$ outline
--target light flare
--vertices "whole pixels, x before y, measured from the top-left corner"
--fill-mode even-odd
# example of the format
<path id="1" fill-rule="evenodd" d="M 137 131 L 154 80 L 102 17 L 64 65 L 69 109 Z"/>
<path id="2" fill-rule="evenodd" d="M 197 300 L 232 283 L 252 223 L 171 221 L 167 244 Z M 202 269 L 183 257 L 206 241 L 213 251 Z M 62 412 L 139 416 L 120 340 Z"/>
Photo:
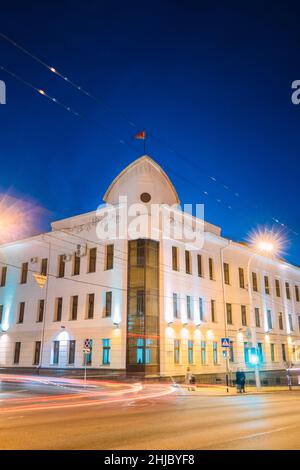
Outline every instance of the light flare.
<path id="1" fill-rule="evenodd" d="M 40 217 L 42 210 L 43 209 L 36 204 L 7 194 L 0 193 L 0 244 L 12 242 L 19 239 L 25 238 L 32 235 L 35 230 L 35 224 L 38 217 Z"/>
<path id="2" fill-rule="evenodd" d="M 276 257 L 281 256 L 285 253 L 284 249 L 287 243 L 286 237 L 282 230 L 277 230 L 274 228 L 269 229 L 265 227 L 260 227 L 260 228 L 253 230 L 250 234 L 248 238 L 251 245 L 257 252 L 266 256 Z"/>

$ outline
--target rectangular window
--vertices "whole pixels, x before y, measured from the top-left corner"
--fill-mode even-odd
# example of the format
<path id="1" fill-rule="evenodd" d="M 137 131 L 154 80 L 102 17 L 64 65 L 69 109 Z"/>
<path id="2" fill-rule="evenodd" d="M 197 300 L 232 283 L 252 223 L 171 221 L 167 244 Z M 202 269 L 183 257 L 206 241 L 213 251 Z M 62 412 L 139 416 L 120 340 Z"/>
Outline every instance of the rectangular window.
<path id="1" fill-rule="evenodd" d="M 40 299 L 38 303 L 38 309 L 37 322 L 39 323 L 43 322 L 44 314 L 45 301 L 44 299 Z"/>
<path id="2" fill-rule="evenodd" d="M 269 295 L 270 293 L 269 280 L 268 276 L 264 276 L 264 277 L 265 293 Z"/>
<path id="3" fill-rule="evenodd" d="M 298 315 L 298 328 L 300 332 L 300 315 Z M 1 305 L 0 308 L 0 325 L 1 323 L 1 317 L 2 319 L 1 310 Z"/>
<path id="4" fill-rule="evenodd" d="M 179 364 L 180 360 L 180 340 L 176 339 L 174 341 L 174 362 L 175 364 Z"/>
<path id="5" fill-rule="evenodd" d="M 247 312 L 246 307 L 245 305 L 241 305 L 241 314 L 242 326 L 247 326 Z"/>
<path id="6" fill-rule="evenodd" d="M 282 358 L 285 363 L 287 359 L 286 356 L 286 346 L 285 344 L 281 344 Z"/>
<path id="7" fill-rule="evenodd" d="M 216 304 L 215 300 L 211 300 L 211 320 L 212 322 L 216 322 Z"/>
<path id="8" fill-rule="evenodd" d="M 203 277 L 203 272 L 202 257 L 199 253 L 197 256 L 197 261 L 198 275 L 199 277 Z"/>
<path id="9" fill-rule="evenodd" d="M 297 286 L 295 286 L 295 293 L 296 301 L 299 302 L 300 300 L 299 287 Z"/>
<path id="10" fill-rule="evenodd" d="M 91 273 L 95 273 L 96 271 L 97 252 L 97 248 L 90 248 L 89 251 L 88 272 Z"/>
<path id="11" fill-rule="evenodd" d="M 228 263 L 223 263 L 224 275 L 224 280 L 225 284 L 229 285 L 230 284 L 230 280 L 229 265 Z"/>
<path id="12" fill-rule="evenodd" d="M 249 347 L 247 342 L 245 342 L 244 345 L 244 360 L 245 364 L 248 364 L 249 362 Z"/>
<path id="13" fill-rule="evenodd" d="M 275 345 L 274 343 L 270 343 L 270 347 L 271 361 L 274 362 L 275 362 Z"/>
<path id="14" fill-rule="evenodd" d="M 178 298 L 178 294 L 174 293 L 173 294 L 173 317 L 176 319 L 180 318 L 179 317 L 179 311 Z"/>
<path id="15" fill-rule="evenodd" d="M 186 296 L 187 308 L 187 319 L 189 320 L 193 320 L 193 315 L 192 300 L 191 296 Z"/>
<path id="16" fill-rule="evenodd" d="M 19 314 L 18 323 L 20 324 L 24 322 L 25 305 L 25 302 L 20 302 L 19 307 Z"/>
<path id="17" fill-rule="evenodd" d="M 106 270 L 110 270 L 113 269 L 114 261 L 114 245 L 112 244 L 110 244 L 106 246 L 106 264 L 105 268 Z"/>
<path id="18" fill-rule="evenodd" d="M 186 272 L 187 274 L 191 274 L 191 256 L 189 251 L 187 250 L 185 250 L 185 266 Z"/>
<path id="19" fill-rule="evenodd" d="M 201 341 L 201 362 L 203 365 L 206 364 L 206 343 L 205 341 Z"/>
<path id="20" fill-rule="evenodd" d="M 192 340 L 189 340 L 188 343 L 188 362 L 189 364 L 193 364 L 193 348 L 194 344 Z"/>
<path id="21" fill-rule="evenodd" d="M 279 329 L 282 330 L 284 329 L 283 322 L 283 316 L 282 312 L 280 312 L 278 317 L 279 325 Z"/>
<path id="22" fill-rule="evenodd" d="M 61 297 L 56 299 L 56 308 L 55 317 L 54 321 L 60 322 L 62 318 L 62 310 L 63 298 Z"/>
<path id="23" fill-rule="evenodd" d="M 144 295 L 144 291 L 143 289 L 139 289 L 138 291 L 137 289 L 137 310 L 136 314 L 141 317 L 143 316 L 145 311 L 144 300 L 145 296 Z"/>
<path id="24" fill-rule="evenodd" d="M 93 319 L 94 315 L 94 305 L 95 295 L 93 292 L 92 294 L 88 294 L 87 299 L 87 319 Z"/>
<path id="25" fill-rule="evenodd" d="M 199 298 L 199 315 L 201 323 L 203 321 L 204 321 L 203 303 L 203 299 L 201 298 Z"/>
<path id="26" fill-rule="evenodd" d="M 105 317 L 111 317 L 112 309 L 112 292 L 106 292 L 105 295 Z"/>
<path id="27" fill-rule="evenodd" d="M 59 361 L 59 341 L 54 341 L 53 344 L 53 365 L 58 365 Z"/>
<path id="28" fill-rule="evenodd" d="M 286 291 L 286 296 L 289 301 L 291 298 L 290 291 L 290 287 L 288 282 L 285 283 Z"/>
<path id="29" fill-rule="evenodd" d="M 1 280 L 0 287 L 4 287 L 6 284 L 7 271 L 7 267 L 5 265 L 3 268 L 2 266 L 1 276 Z"/>
<path id="30" fill-rule="evenodd" d="M 230 362 L 234 362 L 234 345 L 233 341 L 230 341 L 229 359 Z"/>
<path id="31" fill-rule="evenodd" d="M 258 292 L 258 286 L 257 273 L 253 272 L 252 273 L 252 287 L 254 292 Z"/>
<path id="32" fill-rule="evenodd" d="M 15 365 L 19 364 L 20 358 L 21 342 L 17 342 L 15 343 L 14 356 L 14 363 Z"/>
<path id="33" fill-rule="evenodd" d="M 110 352 L 111 348 L 110 343 L 110 339 L 103 339 L 103 365 L 109 365 L 110 363 Z"/>
<path id="34" fill-rule="evenodd" d="M 209 276 L 210 280 L 214 280 L 214 266 L 213 259 L 211 258 L 209 258 Z"/>
<path id="35" fill-rule="evenodd" d="M 140 267 L 144 267 L 145 265 L 145 245 L 144 240 L 139 240 L 141 239 L 137 240 L 137 249 L 136 247 L 137 253 L 136 251 L 137 259 L 137 266 Z"/>
<path id="36" fill-rule="evenodd" d="M 290 314 L 288 315 L 289 321 L 289 323 L 290 331 L 294 331 L 293 322 L 292 314 Z"/>
<path id="37" fill-rule="evenodd" d="M 0 305 L 0 326 L 3 320 L 3 316 L 4 306 L 2 305 Z"/>
<path id="38" fill-rule="evenodd" d="M 174 246 L 172 246 L 172 269 L 176 271 L 180 270 L 179 269 L 178 260 L 178 248 Z"/>
<path id="39" fill-rule="evenodd" d="M 65 255 L 60 255 L 59 257 L 59 261 L 58 276 L 59 278 L 63 278 L 65 275 Z"/>
<path id="40" fill-rule="evenodd" d="M 233 324 L 232 313 L 232 305 L 228 303 L 226 305 L 226 310 L 227 324 L 231 325 Z"/>
<path id="41" fill-rule="evenodd" d="M 39 365 L 40 361 L 41 344 L 41 341 L 36 341 L 35 344 L 34 356 L 34 360 L 33 365 Z"/>
<path id="42" fill-rule="evenodd" d="M 243 268 L 239 268 L 239 282 L 240 288 L 245 288 L 245 281 L 244 270 Z"/>
<path id="43" fill-rule="evenodd" d="M 47 272 L 48 260 L 49 259 L 45 258 L 43 260 L 42 258 L 41 265 L 41 275 L 46 276 L 47 276 Z"/>
<path id="44" fill-rule="evenodd" d="M 260 324 L 260 311 L 258 307 L 255 307 L 255 323 L 256 327 L 260 328 L 258 327 L 262 326 Z"/>
<path id="45" fill-rule="evenodd" d="M 215 365 L 218 364 L 218 344 L 217 342 L 213 342 L 213 362 Z"/>
<path id="46" fill-rule="evenodd" d="M 78 256 L 75 252 L 73 259 L 73 275 L 75 276 L 80 274 L 80 256 Z"/>
<path id="47" fill-rule="evenodd" d="M 78 307 L 78 296 L 72 296 L 71 299 L 71 317 L 70 319 L 75 321 L 76 319 L 77 321 Z"/>
<path id="48" fill-rule="evenodd" d="M 74 340 L 70 340 L 69 343 L 69 351 L 68 364 L 71 365 L 75 363 L 75 359 L 76 341 Z"/>
<path id="49" fill-rule="evenodd" d="M 280 283 L 281 282 L 277 279 L 275 279 L 275 286 L 276 292 L 276 296 L 279 297 L 281 296 Z"/>
<path id="50" fill-rule="evenodd" d="M 26 262 L 27 263 L 22 263 L 21 274 L 21 276 L 20 283 L 23 284 L 27 283 L 28 271 L 28 263 Z"/>
<path id="51" fill-rule="evenodd" d="M 267 310 L 267 320 L 268 330 L 271 330 L 273 328 L 272 319 L 272 315 L 271 310 Z"/>
<path id="52" fill-rule="evenodd" d="M 259 363 L 263 363 L 264 361 L 263 348 L 263 344 L 261 343 L 257 343 L 258 351 L 258 353 Z"/>

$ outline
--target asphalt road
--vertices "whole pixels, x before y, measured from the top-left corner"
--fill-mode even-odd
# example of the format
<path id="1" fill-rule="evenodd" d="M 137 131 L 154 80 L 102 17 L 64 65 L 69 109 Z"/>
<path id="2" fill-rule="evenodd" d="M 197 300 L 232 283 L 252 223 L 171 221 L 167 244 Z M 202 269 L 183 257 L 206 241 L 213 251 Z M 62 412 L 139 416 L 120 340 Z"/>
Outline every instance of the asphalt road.
<path id="1" fill-rule="evenodd" d="M 98 397 L 90 397 L 94 401 L 91 406 L 81 406 L 86 398 L 75 399 L 76 406 L 68 408 L 61 407 L 61 403 L 73 403 L 67 396 L 68 390 L 61 387 L 54 387 L 50 384 L 2 383 L 0 390 L 0 449 L 105 449 L 109 450 L 134 449 L 164 450 L 179 449 L 300 449 L 300 391 L 279 392 L 256 395 L 234 396 L 203 396 L 175 393 L 157 397 L 158 388 L 151 390 L 138 391 L 125 395 L 125 401 L 110 402 L 110 392 L 104 391 L 105 403 L 98 401 Z M 37 397 L 51 397 L 51 407 L 41 408 L 27 407 L 27 400 L 35 404 Z M 152 394 L 153 398 L 146 398 Z"/>

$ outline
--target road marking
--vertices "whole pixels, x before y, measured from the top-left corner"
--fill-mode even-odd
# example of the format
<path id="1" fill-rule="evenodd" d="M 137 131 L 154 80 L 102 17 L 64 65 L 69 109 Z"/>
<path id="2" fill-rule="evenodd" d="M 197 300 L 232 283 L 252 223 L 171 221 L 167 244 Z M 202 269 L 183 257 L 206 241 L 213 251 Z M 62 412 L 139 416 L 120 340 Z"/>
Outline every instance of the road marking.
<path id="1" fill-rule="evenodd" d="M 216 446 L 222 445 L 241 440 L 245 440 L 253 438 L 260 437 L 267 435 L 276 433 L 292 429 L 299 428 L 300 426 L 299 424 L 295 425 L 292 425 L 274 429 L 272 430 L 255 433 L 249 434 L 244 436 L 240 436 L 235 438 L 220 442 L 216 444 L 215 442 L 210 444 L 209 445 L 202 448 L 201 449 L 201 450 Z"/>

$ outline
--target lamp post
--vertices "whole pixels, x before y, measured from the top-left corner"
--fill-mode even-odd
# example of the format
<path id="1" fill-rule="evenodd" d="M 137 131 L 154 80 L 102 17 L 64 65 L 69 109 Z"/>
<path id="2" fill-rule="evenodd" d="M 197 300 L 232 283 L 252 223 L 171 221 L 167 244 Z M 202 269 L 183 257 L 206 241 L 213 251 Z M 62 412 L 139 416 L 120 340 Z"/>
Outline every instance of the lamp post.
<path id="1" fill-rule="evenodd" d="M 260 254 L 266 257 L 270 257 L 275 256 L 276 252 L 279 250 L 281 243 L 280 239 L 273 233 L 272 233 L 266 231 L 262 233 L 259 233 L 253 238 L 252 243 L 254 249 L 256 253 Z M 253 306 L 253 300 L 251 280 L 251 273 L 250 269 L 252 260 L 255 254 L 254 252 L 250 257 L 247 268 L 249 302 L 250 316 L 252 325 L 251 326 L 251 334 L 253 342 L 254 347 L 256 351 L 256 357 L 257 355 L 258 347 L 256 329 L 255 318 Z M 256 387 L 258 391 L 261 387 L 259 372 L 258 363 L 257 357 L 254 363 L 255 369 L 255 373 Z"/>
<path id="2" fill-rule="evenodd" d="M 251 256 L 248 262 L 247 269 L 248 288 L 249 300 L 250 319 L 251 323 L 251 334 L 253 341 L 254 346 L 256 351 L 256 355 L 257 355 L 258 345 L 257 341 L 256 328 L 254 311 L 253 306 L 253 299 L 251 281 L 250 279 L 251 275 L 250 268 L 253 257 Z M 255 361 L 254 367 L 255 369 L 255 375 L 256 389 L 260 391 L 261 385 L 258 366 L 258 361 Z"/>
<path id="3" fill-rule="evenodd" d="M 224 311 L 223 309 L 224 317 L 224 330 L 225 338 L 227 338 L 228 331 L 227 324 L 226 300 L 225 289 L 224 268 L 224 258 L 223 256 L 224 250 L 230 246 L 232 242 L 232 240 L 228 240 L 228 244 L 226 246 L 222 247 L 220 251 L 221 265 L 222 286 L 223 300 L 223 305 Z M 226 390 L 228 394 L 229 392 L 229 359 L 228 352 L 226 349 Z"/>

